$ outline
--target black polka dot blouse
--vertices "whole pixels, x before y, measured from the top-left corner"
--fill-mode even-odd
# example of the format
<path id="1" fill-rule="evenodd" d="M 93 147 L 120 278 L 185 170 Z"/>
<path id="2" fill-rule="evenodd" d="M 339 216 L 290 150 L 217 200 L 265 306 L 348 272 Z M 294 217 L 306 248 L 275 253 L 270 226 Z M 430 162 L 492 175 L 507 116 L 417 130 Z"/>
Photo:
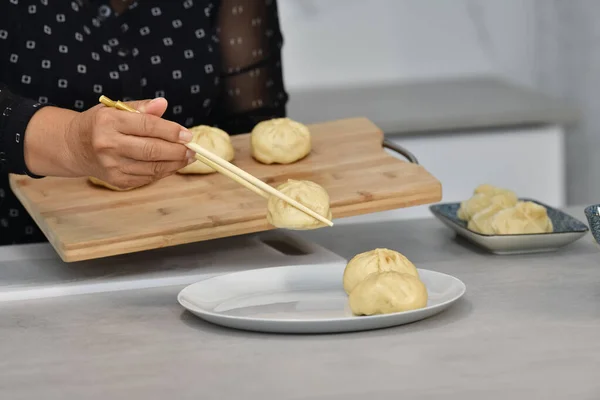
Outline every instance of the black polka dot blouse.
<path id="1" fill-rule="evenodd" d="M 249 132 L 256 123 L 266 119 L 285 116 L 287 97 L 282 78 L 281 59 L 282 37 L 279 26 L 276 0 L 0 0 L 0 245 L 46 241 L 43 235 L 12 193 L 8 183 L 8 173 L 33 175 L 28 171 L 24 161 L 23 147 L 25 127 L 36 111 L 48 104 L 81 112 L 97 104 L 100 93 L 114 99 L 128 100 L 166 97 L 170 106 L 163 117 L 189 127 L 201 124 L 217 126 L 232 134 Z"/>

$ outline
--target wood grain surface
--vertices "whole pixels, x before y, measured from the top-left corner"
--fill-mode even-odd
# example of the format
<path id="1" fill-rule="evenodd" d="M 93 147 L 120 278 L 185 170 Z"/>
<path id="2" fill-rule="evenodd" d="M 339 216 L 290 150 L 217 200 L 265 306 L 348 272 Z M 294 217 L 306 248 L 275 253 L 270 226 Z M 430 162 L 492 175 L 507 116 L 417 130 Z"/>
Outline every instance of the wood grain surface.
<path id="1" fill-rule="evenodd" d="M 47 178 L 35 180 L 25 176 L 10 175 L 12 189 L 43 231 L 62 259 L 67 262 L 104 257 L 193 242 L 268 230 L 274 228 L 266 221 L 266 200 L 222 175 L 182 175 L 176 174 L 148 186 L 125 192 L 115 192 L 89 184 L 85 178 Z M 306 179 L 322 185 L 330 194 L 333 219 L 436 202 L 441 200 L 441 183 L 421 166 L 405 162 L 386 153 L 382 147 L 383 135 L 380 129 L 367 119 L 354 118 L 309 125 L 313 141 L 311 154 L 299 162 L 288 165 L 263 165 L 251 158 L 249 134 L 231 137 L 236 153 L 233 163 L 267 183 L 276 186 L 288 179 Z"/>

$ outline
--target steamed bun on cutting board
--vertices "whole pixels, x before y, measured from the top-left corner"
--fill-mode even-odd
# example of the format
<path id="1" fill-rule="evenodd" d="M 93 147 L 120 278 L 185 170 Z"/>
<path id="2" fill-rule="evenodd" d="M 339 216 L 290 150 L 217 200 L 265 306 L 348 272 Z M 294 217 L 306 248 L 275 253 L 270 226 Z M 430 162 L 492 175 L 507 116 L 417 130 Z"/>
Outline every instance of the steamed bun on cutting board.
<path id="1" fill-rule="evenodd" d="M 88 177 L 89 182 L 97 186 L 106 188 L 115 191 L 127 191 L 135 189 L 136 187 L 122 189 L 112 185 L 104 181 L 94 177 L 89 176 L 91 177 Z"/>
<path id="2" fill-rule="evenodd" d="M 350 308 L 354 315 L 368 315 L 392 313 L 413 310 L 427 306 L 428 295 L 426 287 L 420 279 L 418 272 L 413 263 L 400 253 L 389 249 L 379 248 L 356 255 L 348 263 L 343 274 L 343 287 L 347 294 Z"/>
<path id="3" fill-rule="evenodd" d="M 344 271 L 343 280 L 344 291 L 348 294 L 363 280 L 369 275 L 373 273 L 380 273 L 388 271 L 394 271 L 411 275 L 418 276 L 417 270 L 411 261 L 402 254 L 393 250 L 382 248 L 378 248 L 373 250 L 358 254 L 349 261 Z"/>
<path id="4" fill-rule="evenodd" d="M 304 180 L 295 180 L 289 179 L 287 182 L 277 187 L 279 191 L 322 216 L 330 220 L 332 217 L 332 213 L 330 209 L 330 200 L 329 195 L 325 189 L 319 185 L 313 182 Z M 284 228 L 298 230 L 306 230 L 319 228 L 325 226 L 322 222 L 291 205 L 275 196 L 270 196 L 267 205 L 267 219 L 269 223 L 278 228 Z"/>
<path id="5" fill-rule="evenodd" d="M 308 127 L 300 123 L 287 118 L 276 118 L 258 123 L 253 129 L 251 133 L 251 146 L 252 156 L 258 161 L 264 164 L 288 164 L 293 163 L 307 156 L 311 150 L 311 136 Z"/>
<path id="6" fill-rule="evenodd" d="M 211 126 L 199 125 L 189 129 L 193 136 L 192 141 L 227 161 L 232 161 L 234 157 L 235 152 L 229 136 L 225 131 Z M 215 170 L 202 162 L 203 161 L 196 160 L 196 161 L 179 170 L 178 173 L 183 174 L 208 174 L 216 172 Z"/>

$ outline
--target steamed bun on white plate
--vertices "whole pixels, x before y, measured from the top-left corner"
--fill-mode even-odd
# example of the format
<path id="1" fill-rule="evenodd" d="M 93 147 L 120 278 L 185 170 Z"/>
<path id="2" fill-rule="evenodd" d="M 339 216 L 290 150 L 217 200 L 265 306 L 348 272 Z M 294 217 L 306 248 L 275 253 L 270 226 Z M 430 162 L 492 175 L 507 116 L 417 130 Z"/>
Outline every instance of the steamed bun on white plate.
<path id="1" fill-rule="evenodd" d="M 234 157 L 235 152 L 229 136 L 225 131 L 211 126 L 199 125 L 189 129 L 193 136 L 192 141 L 227 161 L 232 161 Z M 208 174 L 216 172 L 215 170 L 201 161 L 197 160 L 177 171 L 181 174 Z"/>
<path id="2" fill-rule="evenodd" d="M 373 250 L 358 254 L 349 261 L 344 271 L 343 278 L 343 287 L 347 294 L 350 308 L 354 315 L 364 315 L 385 314 L 413 310 L 426 307 L 428 299 L 428 292 L 418 273 L 417 269 L 411 261 L 402 254 L 396 251 L 384 248 L 378 248 Z"/>
<path id="3" fill-rule="evenodd" d="M 417 277 L 413 275 L 394 271 L 388 271 L 384 272 L 370 274 L 355 287 L 349 295 L 349 306 L 354 315 L 365 315 L 386 314 L 413 310 L 422 308 L 427 305 L 428 297 L 427 289 L 421 280 Z"/>
<path id="4" fill-rule="evenodd" d="M 258 123 L 253 129 L 251 133 L 251 144 L 252 156 L 258 161 L 264 164 L 288 164 L 293 163 L 307 156 L 311 150 L 311 136 L 308 127 L 300 123 L 287 118 L 276 118 Z"/>
<path id="5" fill-rule="evenodd" d="M 412 262 L 402 254 L 396 251 L 384 248 L 378 248 L 373 250 L 361 253 L 353 257 L 348 263 L 344 271 L 343 280 L 344 289 L 348 295 L 362 281 L 371 274 L 389 271 L 394 271 L 411 275 L 418 277 L 418 273 L 416 268 Z"/>
<path id="6" fill-rule="evenodd" d="M 329 195 L 325 189 L 319 185 L 313 182 L 304 180 L 295 180 L 289 179 L 287 182 L 277 187 L 279 191 L 322 216 L 330 220 L 332 217 L 332 213 L 330 209 L 330 200 Z M 325 226 L 322 222 L 291 205 L 275 196 L 270 196 L 267 205 L 267 219 L 269 223 L 276 227 L 297 230 L 306 230 L 319 228 Z"/>

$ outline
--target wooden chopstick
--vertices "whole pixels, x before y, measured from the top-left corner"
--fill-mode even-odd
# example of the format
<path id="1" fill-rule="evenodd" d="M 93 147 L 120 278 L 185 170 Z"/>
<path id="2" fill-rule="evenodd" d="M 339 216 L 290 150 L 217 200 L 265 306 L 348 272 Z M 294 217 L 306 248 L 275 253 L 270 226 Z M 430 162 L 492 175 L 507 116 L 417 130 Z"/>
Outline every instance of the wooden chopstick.
<path id="1" fill-rule="evenodd" d="M 99 102 L 109 107 L 117 108 L 118 109 L 131 112 L 140 113 L 139 111 L 127 105 L 119 100 L 120 101 L 114 101 L 103 95 L 99 97 Z"/>
<path id="2" fill-rule="evenodd" d="M 228 170 L 234 174 L 246 180 L 259 188 L 272 195 L 279 198 L 284 201 L 329 226 L 333 226 L 333 223 L 326 218 L 274 188 L 238 167 L 219 157 L 195 143 L 188 143 L 186 146 L 197 153 L 211 161 Z"/>
<path id="3" fill-rule="evenodd" d="M 262 197 L 268 200 L 269 195 L 264 191 L 253 185 L 252 184 L 236 175 L 232 172 L 222 167 L 208 159 L 199 154 L 196 154 L 195 157 L 197 160 L 204 163 L 218 172 L 226 176 L 247 188 Z"/>
<path id="4" fill-rule="evenodd" d="M 225 160 L 195 143 L 189 143 L 185 146 L 196 152 L 196 159 L 202 162 L 257 194 L 267 199 L 269 198 L 269 194 L 279 198 L 289 204 L 329 226 L 333 226 L 333 222 L 293 199 L 269 185 L 243 170 Z M 119 101 L 114 101 L 103 95 L 98 99 L 104 105 L 126 111 L 139 113 L 139 111 Z"/>

